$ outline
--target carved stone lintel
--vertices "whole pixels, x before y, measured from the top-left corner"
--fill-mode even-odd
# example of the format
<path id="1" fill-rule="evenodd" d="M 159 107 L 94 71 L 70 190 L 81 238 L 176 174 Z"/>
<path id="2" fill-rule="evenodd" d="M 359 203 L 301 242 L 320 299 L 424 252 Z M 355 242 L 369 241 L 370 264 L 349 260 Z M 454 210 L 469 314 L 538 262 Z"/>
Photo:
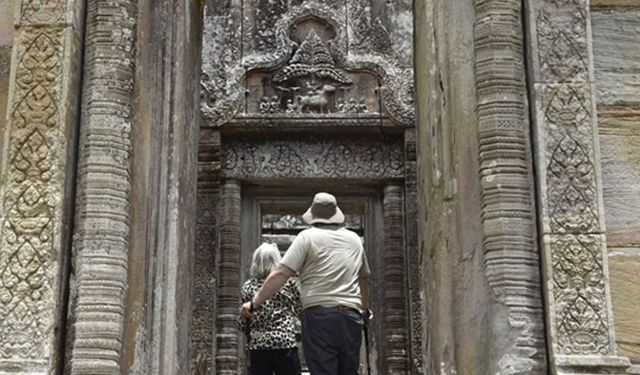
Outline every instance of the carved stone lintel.
<path id="1" fill-rule="evenodd" d="M 69 204 L 72 200 L 73 172 L 77 122 L 76 108 L 79 95 L 80 32 L 84 14 L 82 1 L 54 1 L 24 0 L 17 3 L 18 9 L 11 73 L 6 126 L 3 130 L 2 177 L 0 223 L 0 373 L 50 374 L 57 371 L 63 356 L 59 351 L 61 334 L 64 330 L 64 301 L 67 269 L 66 264 L 70 251 L 70 228 L 72 213 Z"/>
<path id="2" fill-rule="evenodd" d="M 534 114 L 534 130 L 536 134 L 536 164 L 541 207 L 539 214 L 542 230 L 547 306 L 547 327 L 549 334 L 551 373 L 623 374 L 628 366 L 628 359 L 617 357 L 613 329 L 608 274 L 604 218 L 603 214 L 597 124 L 595 111 L 593 81 L 593 61 L 591 52 L 589 1 L 527 0 L 529 23 L 531 92 Z"/>
<path id="3" fill-rule="evenodd" d="M 316 137 L 316 138 L 284 141 L 261 139 L 229 139 L 223 143 L 223 172 L 226 177 L 263 178 L 299 177 L 320 178 L 394 178 L 403 177 L 403 146 L 400 138 L 396 141 L 373 137 L 363 138 L 343 138 L 339 140 Z"/>

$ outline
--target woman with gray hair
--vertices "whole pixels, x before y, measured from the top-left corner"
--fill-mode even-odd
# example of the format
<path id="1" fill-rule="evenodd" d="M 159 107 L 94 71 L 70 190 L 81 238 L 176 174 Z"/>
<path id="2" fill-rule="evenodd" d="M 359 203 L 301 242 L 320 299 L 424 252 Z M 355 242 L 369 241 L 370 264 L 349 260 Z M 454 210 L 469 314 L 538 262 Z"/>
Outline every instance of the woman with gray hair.
<path id="1" fill-rule="evenodd" d="M 290 278 L 279 291 L 257 310 L 251 320 L 247 321 L 240 317 L 239 321 L 241 328 L 246 329 L 246 324 L 250 324 L 250 333 L 249 342 L 251 375 L 301 375 L 301 370 L 296 341 L 295 322 L 302 308 L 299 290 L 294 280 Z M 253 253 L 249 278 L 242 287 L 241 296 L 242 303 L 250 302 L 272 270 L 276 268 L 281 258 L 276 244 L 263 243 Z"/>

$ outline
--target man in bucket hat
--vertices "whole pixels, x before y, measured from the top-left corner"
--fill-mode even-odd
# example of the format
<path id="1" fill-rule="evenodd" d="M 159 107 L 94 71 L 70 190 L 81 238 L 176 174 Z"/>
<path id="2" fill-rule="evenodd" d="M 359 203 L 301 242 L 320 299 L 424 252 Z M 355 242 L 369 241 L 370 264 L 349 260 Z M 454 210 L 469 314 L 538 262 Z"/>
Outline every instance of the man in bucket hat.
<path id="1" fill-rule="evenodd" d="M 242 315 L 247 319 L 292 276 L 299 274 L 301 287 L 303 347 L 307 364 L 312 375 L 358 375 L 360 346 L 362 338 L 363 318 L 362 311 L 369 311 L 369 293 L 368 278 L 370 271 L 362 244 L 358 235 L 342 226 L 345 218 L 333 195 L 326 193 L 319 193 L 314 196 L 312 205 L 303 216 L 303 220 L 313 226 L 298 234 L 275 270 L 269 275 L 261 289 L 256 294 L 252 301 L 245 303 L 242 307 Z"/>

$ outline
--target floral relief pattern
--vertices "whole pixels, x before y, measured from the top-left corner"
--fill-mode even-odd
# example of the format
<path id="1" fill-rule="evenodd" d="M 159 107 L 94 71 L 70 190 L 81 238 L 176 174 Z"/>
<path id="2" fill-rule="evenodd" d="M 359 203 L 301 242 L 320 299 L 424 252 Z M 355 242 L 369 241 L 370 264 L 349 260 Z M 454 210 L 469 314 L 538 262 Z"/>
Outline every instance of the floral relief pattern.
<path id="1" fill-rule="evenodd" d="M 590 67 L 588 37 L 589 2 L 585 0 L 539 0 L 536 5 L 535 23 L 538 63 L 534 85 L 538 97 L 541 122 L 537 126 L 546 164 L 540 166 L 540 175 L 545 181 L 543 218 L 545 234 L 550 236 L 551 263 L 546 266 L 553 284 L 550 308 L 551 330 L 557 334 L 551 338 L 556 355 L 606 355 L 614 353 L 609 324 L 610 308 L 603 259 L 606 250 L 600 206 L 601 188 L 598 184 L 597 136 L 592 105 L 593 92 L 589 78 Z"/>
<path id="2" fill-rule="evenodd" d="M 370 141 L 334 141 L 330 140 L 318 141 L 282 141 L 276 142 L 243 140 L 226 142 L 223 147 L 224 163 L 223 173 L 228 177 L 308 177 L 312 178 L 317 177 L 329 178 L 336 177 L 362 178 L 393 177 L 402 177 L 404 173 L 403 154 L 401 142 Z"/>
<path id="3" fill-rule="evenodd" d="M 606 304 L 605 287 L 600 237 L 596 235 L 578 235 L 576 236 L 562 236 L 554 237 L 552 244 L 553 290 L 556 303 L 556 316 L 558 336 L 558 350 L 564 354 L 608 354 L 610 346 L 606 317 L 602 312 L 601 306 Z"/>
<path id="4" fill-rule="evenodd" d="M 4 201 L 0 266 L 0 358 L 41 359 L 45 354 L 45 348 L 52 330 L 50 322 L 54 307 L 52 302 L 57 266 L 57 253 L 54 241 L 54 223 L 58 215 L 56 194 L 55 157 L 56 140 L 58 136 L 61 64 L 61 47 L 62 30 L 31 29 L 22 31 L 19 35 L 18 63 L 15 78 L 16 85 L 10 118 L 11 131 L 7 191 Z"/>

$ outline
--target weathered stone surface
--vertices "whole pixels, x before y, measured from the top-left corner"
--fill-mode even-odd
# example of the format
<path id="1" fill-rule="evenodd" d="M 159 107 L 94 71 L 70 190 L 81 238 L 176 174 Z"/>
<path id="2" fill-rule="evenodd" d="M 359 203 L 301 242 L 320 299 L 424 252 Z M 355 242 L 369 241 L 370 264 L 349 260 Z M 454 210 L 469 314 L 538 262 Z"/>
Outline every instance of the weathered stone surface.
<path id="1" fill-rule="evenodd" d="M 378 114 L 384 113 L 400 125 L 412 126 L 414 120 L 412 74 L 406 40 L 410 40 L 411 19 L 407 16 L 410 6 L 387 7 L 384 26 L 379 16 L 376 22 L 365 21 L 364 27 L 357 28 L 355 37 L 363 39 L 366 46 L 357 53 L 348 48 L 347 33 L 354 30 L 348 18 L 347 6 L 344 1 L 327 2 L 307 1 L 250 2 L 245 4 L 243 18 L 238 12 L 243 8 L 236 2 L 225 3 L 223 12 L 217 4 L 207 11 L 203 54 L 202 109 L 206 124 L 213 126 L 223 125 L 236 116 L 285 117 L 296 114 L 300 117 L 322 118 L 329 113 L 338 114 L 346 118 L 365 113 Z M 371 18 L 367 0 L 347 2 L 365 13 L 359 20 Z M 394 23 L 403 24 L 391 33 L 387 31 Z M 372 48 L 371 42 L 386 50 L 382 52 Z"/>
<path id="2" fill-rule="evenodd" d="M 342 137 L 338 140 L 327 137 L 312 136 L 306 138 L 283 141 L 267 137 L 229 139 L 223 142 L 223 174 L 227 177 L 242 178 L 292 178 L 297 177 L 320 178 L 393 178 L 402 177 L 404 173 L 404 151 L 401 139 L 394 139 L 390 137 L 376 137 L 370 136 L 365 139 L 358 137 Z"/>
<path id="3" fill-rule="evenodd" d="M 73 317 L 70 373 L 120 373 L 120 357 L 127 286 L 130 193 L 132 141 L 131 134 L 133 90 L 136 4 L 128 0 L 90 2 L 87 7 L 87 23 L 85 39 L 85 70 L 83 86 L 82 121 L 80 136 L 76 218 L 74 233 L 73 297 L 71 311 Z"/>
<path id="4" fill-rule="evenodd" d="M 640 247 L 612 247 L 608 248 L 609 257 L 610 279 L 616 337 L 619 353 L 628 357 L 636 364 L 640 363 L 640 319 L 638 313 L 638 301 L 640 301 L 640 271 Z"/>
<path id="5" fill-rule="evenodd" d="M 593 8 L 601 7 L 618 8 L 627 7 L 636 8 L 640 7 L 640 0 L 591 0 L 590 3 Z"/>
<path id="6" fill-rule="evenodd" d="M 635 115 L 631 112 L 601 112 L 599 116 L 599 127 L 603 181 L 603 195 L 607 228 L 607 239 L 610 247 L 640 246 L 640 223 L 638 219 L 640 215 L 640 115 Z"/>
<path id="7" fill-rule="evenodd" d="M 59 350 L 64 321 L 63 313 L 66 283 L 66 261 L 70 251 L 71 195 L 73 185 L 74 147 L 76 137 L 79 70 L 79 32 L 82 28 L 81 17 L 83 13 L 81 1 L 25 1 L 20 2 L 9 93 L 7 123 L 3 130 L 1 235 L 0 272 L 0 372 L 20 372 L 34 374 L 47 374 L 57 371 L 62 355 Z"/>
<path id="8" fill-rule="evenodd" d="M 616 354 L 608 275 L 598 136 L 593 81 L 593 61 L 590 42 L 590 13 L 589 2 L 577 1 L 529 0 L 527 4 L 528 13 L 530 96 L 532 101 L 535 138 L 537 181 L 541 209 L 538 213 L 541 230 L 544 274 L 546 279 L 546 315 L 548 336 L 550 347 L 550 371 L 557 373 L 625 373 L 629 360 Z"/>
<path id="9" fill-rule="evenodd" d="M 640 6 L 639 9 L 623 10 L 600 10 L 592 12 L 592 26 L 594 57 L 594 63 L 598 105 L 640 105 Z"/>

